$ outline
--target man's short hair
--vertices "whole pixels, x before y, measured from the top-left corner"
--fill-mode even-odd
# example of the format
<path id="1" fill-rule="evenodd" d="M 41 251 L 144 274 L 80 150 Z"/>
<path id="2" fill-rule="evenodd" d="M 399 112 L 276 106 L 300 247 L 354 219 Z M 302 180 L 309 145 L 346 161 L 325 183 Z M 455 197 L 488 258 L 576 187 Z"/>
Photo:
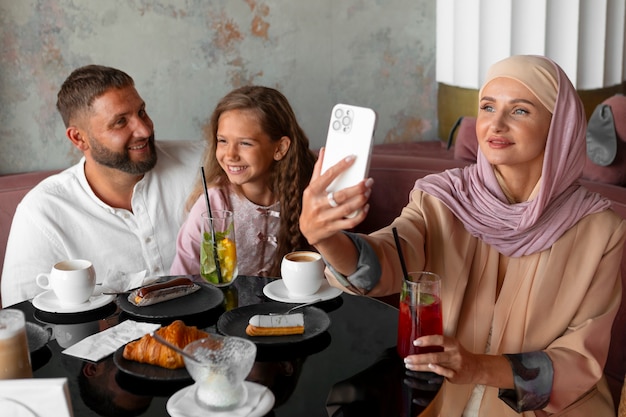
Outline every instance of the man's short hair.
<path id="1" fill-rule="evenodd" d="M 60 113 L 66 127 L 70 127 L 70 122 L 79 113 L 88 110 L 96 99 L 112 88 L 120 89 L 125 87 L 134 86 L 134 81 L 129 75 L 122 71 L 114 68 L 98 65 L 87 65 L 74 70 L 63 83 L 57 95 L 57 108 Z"/>

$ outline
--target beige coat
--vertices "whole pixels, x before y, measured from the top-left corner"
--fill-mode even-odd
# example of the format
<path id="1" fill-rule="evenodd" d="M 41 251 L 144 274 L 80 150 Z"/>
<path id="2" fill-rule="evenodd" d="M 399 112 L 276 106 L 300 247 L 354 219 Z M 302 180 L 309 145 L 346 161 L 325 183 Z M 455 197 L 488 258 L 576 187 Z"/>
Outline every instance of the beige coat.
<path id="1" fill-rule="evenodd" d="M 441 275 L 444 327 L 446 335 L 456 337 L 465 348 L 475 353 L 485 353 L 489 332 L 492 327 L 491 354 L 500 354 L 545 350 L 553 361 L 554 371 L 553 388 L 549 404 L 543 411 L 527 412 L 523 416 L 543 416 L 547 415 L 597 417 L 615 415 L 611 397 L 603 376 L 603 370 L 610 341 L 610 330 L 621 299 L 620 265 L 626 228 L 626 223 L 611 210 L 587 216 L 569 230 L 549 249 L 532 255 L 508 259 L 508 266 L 499 298 L 495 298 L 500 255 L 494 248 L 471 236 L 449 210 L 437 199 L 420 191 L 414 191 L 411 201 L 392 225 L 366 237 L 381 261 L 383 278 L 369 295 L 381 295 L 399 292 L 402 276 L 391 228 L 396 226 L 401 237 L 408 270 L 429 270 Z M 457 417 L 461 415 L 474 386 L 453 384 L 446 382 L 438 397 L 423 416 Z M 480 416 L 499 417 L 519 415 L 497 397 L 498 388 L 487 387 L 480 409 Z"/>

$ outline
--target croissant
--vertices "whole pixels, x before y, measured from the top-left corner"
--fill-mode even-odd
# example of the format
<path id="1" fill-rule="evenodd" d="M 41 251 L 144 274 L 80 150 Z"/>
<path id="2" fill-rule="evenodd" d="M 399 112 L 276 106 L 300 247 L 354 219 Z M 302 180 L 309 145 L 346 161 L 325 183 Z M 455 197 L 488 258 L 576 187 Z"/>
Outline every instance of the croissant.
<path id="1" fill-rule="evenodd" d="M 127 344 L 122 352 L 125 359 L 158 366 L 170 369 L 176 369 L 184 367 L 184 361 L 182 356 L 170 348 L 156 341 L 150 334 L 146 334 L 142 338 Z M 200 330 L 193 326 L 187 326 L 180 320 L 176 320 L 166 327 L 162 327 L 155 332 L 169 342 L 181 348 L 183 348 L 192 341 L 208 337 L 208 333 Z"/>

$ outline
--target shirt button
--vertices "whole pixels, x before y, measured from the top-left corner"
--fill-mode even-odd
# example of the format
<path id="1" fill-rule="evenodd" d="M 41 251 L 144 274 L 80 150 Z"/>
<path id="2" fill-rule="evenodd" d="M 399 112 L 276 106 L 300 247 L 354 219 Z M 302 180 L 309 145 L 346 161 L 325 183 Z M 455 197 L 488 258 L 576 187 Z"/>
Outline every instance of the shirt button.
<path id="1" fill-rule="evenodd" d="M 147 237 L 145 240 L 146 243 L 150 243 L 152 240 L 152 238 L 151 237 Z"/>

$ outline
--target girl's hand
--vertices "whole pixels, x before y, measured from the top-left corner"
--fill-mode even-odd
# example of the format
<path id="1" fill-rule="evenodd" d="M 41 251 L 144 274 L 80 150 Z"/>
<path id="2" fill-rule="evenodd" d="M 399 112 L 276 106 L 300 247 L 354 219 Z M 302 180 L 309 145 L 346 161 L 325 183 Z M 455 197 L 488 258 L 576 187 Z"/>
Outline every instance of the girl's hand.
<path id="1" fill-rule="evenodd" d="M 406 368 L 412 371 L 433 372 L 446 378 L 453 383 L 461 384 L 478 383 L 481 367 L 481 358 L 486 355 L 477 355 L 469 352 L 455 339 L 439 335 L 434 335 L 430 336 L 424 336 L 416 339 L 415 344 L 422 347 L 429 346 L 443 346 L 444 352 L 427 353 L 411 355 L 406 357 L 404 361 Z"/>
<path id="2" fill-rule="evenodd" d="M 373 182 L 372 178 L 362 181 L 356 185 L 333 193 L 330 197 L 326 191 L 331 182 L 354 163 L 354 157 L 345 158 L 329 169 L 324 174 L 320 175 L 322 161 L 324 154 L 324 148 L 321 148 L 309 185 L 305 190 L 303 194 L 302 211 L 300 217 L 300 227 L 303 234 L 311 245 L 317 245 L 341 231 L 352 228 L 357 225 L 365 219 L 369 207 L 366 203 L 371 193 Z"/>

